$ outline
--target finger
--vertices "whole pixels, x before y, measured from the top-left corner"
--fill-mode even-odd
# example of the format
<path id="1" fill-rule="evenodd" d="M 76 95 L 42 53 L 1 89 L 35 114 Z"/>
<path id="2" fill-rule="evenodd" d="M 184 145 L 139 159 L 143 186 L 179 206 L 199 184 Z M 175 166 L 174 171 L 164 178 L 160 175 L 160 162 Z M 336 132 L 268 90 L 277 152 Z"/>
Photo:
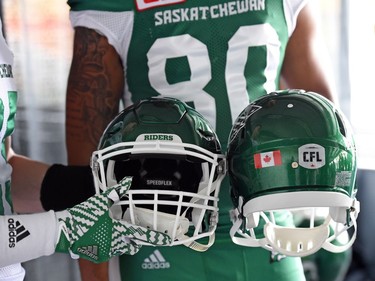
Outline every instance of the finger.
<path id="1" fill-rule="evenodd" d="M 127 236 L 133 239 L 134 240 L 142 241 L 153 245 L 158 245 L 163 246 L 171 244 L 172 240 L 171 240 L 170 236 L 164 233 L 145 228 L 146 227 L 137 226 L 121 220 L 122 221 L 117 221 L 117 224 L 122 226 L 127 234 Z"/>
<path id="2" fill-rule="evenodd" d="M 129 255 L 133 255 L 137 253 L 140 249 L 142 246 L 135 243 L 131 241 L 125 237 L 123 237 L 123 243 L 112 249 L 112 256 L 119 256 L 125 254 Z"/>
<path id="3" fill-rule="evenodd" d="M 131 185 L 132 181 L 132 177 L 125 177 L 118 183 L 119 184 L 107 190 L 106 195 L 113 203 L 121 201 L 120 200 L 120 198 L 124 196 L 129 189 Z"/>
<path id="4" fill-rule="evenodd" d="M 116 222 L 117 226 L 116 228 L 119 227 L 126 233 L 128 237 L 134 240 L 142 241 L 153 245 L 169 245 L 172 241 L 169 235 L 143 227 L 134 225 L 122 220 Z"/>
<path id="5" fill-rule="evenodd" d="M 147 230 L 146 235 L 147 239 L 144 239 L 144 236 L 137 236 L 135 235 L 134 239 L 138 241 L 142 241 L 156 246 L 166 246 L 171 244 L 172 242 L 172 240 L 170 236 L 164 233 L 156 231 L 151 230 Z"/>
<path id="6" fill-rule="evenodd" d="M 124 177 L 119 183 L 120 187 L 121 186 L 120 190 L 118 190 L 120 198 L 126 194 L 126 191 L 130 189 L 132 182 L 132 177 L 126 176 L 128 177 Z"/>

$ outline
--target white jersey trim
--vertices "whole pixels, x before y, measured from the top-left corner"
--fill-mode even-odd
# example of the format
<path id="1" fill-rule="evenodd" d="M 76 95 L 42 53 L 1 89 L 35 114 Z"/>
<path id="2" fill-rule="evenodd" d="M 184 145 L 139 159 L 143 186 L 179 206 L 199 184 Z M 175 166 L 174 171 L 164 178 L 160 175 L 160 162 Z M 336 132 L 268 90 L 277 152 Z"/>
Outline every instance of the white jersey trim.
<path id="1" fill-rule="evenodd" d="M 289 37 L 291 36 L 294 31 L 295 28 L 297 23 L 297 19 L 300 12 L 306 5 L 309 1 L 310 0 L 285 0 L 284 3 L 284 13 L 288 28 L 288 33 Z"/>
<path id="2" fill-rule="evenodd" d="M 134 17 L 134 11 L 116 12 L 96 11 L 91 10 L 87 11 L 70 11 L 70 20 L 73 28 L 80 26 L 82 26 L 93 29 L 107 38 L 109 43 L 113 46 L 118 54 L 119 54 L 123 64 L 125 73 L 126 73 L 127 59 L 130 42 L 132 37 Z M 130 96 L 128 92 L 128 86 L 125 78 L 124 95 L 123 99 L 124 104 L 129 105 L 131 104 Z"/>
<path id="3" fill-rule="evenodd" d="M 120 53 L 123 60 L 126 58 L 131 38 L 133 27 L 134 15 L 133 11 L 120 12 L 116 12 L 96 11 L 91 10 L 87 11 L 70 11 L 70 18 L 71 24 L 73 28 L 77 27 L 82 26 L 93 29 L 107 38 L 109 42 L 116 50 L 119 55 Z"/>

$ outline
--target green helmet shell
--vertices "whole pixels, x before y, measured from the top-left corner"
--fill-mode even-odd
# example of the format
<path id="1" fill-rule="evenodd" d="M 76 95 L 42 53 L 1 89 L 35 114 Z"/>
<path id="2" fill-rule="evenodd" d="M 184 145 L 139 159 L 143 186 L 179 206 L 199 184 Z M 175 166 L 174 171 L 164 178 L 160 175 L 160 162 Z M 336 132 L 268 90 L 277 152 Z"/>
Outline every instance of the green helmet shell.
<path id="1" fill-rule="evenodd" d="M 241 195 L 245 202 L 260 196 L 282 192 L 305 191 L 332 191 L 342 193 L 351 198 L 355 197 L 356 159 L 356 151 L 352 131 L 343 114 L 327 99 L 316 93 L 299 90 L 286 90 L 271 93 L 255 101 L 247 106 L 238 117 L 230 133 L 227 155 L 228 163 L 228 168 L 231 184 L 231 194 L 234 205 L 238 207 L 238 199 Z"/>
<path id="2" fill-rule="evenodd" d="M 168 137 L 172 142 L 174 137 L 178 136 L 183 143 L 194 144 L 206 149 L 214 153 L 221 153 L 221 147 L 215 132 L 204 117 L 194 109 L 183 102 L 172 98 L 163 98 L 155 97 L 140 101 L 125 109 L 109 124 L 102 136 L 98 149 L 102 149 L 121 142 L 135 142 L 141 134 L 145 140 L 168 140 Z"/>

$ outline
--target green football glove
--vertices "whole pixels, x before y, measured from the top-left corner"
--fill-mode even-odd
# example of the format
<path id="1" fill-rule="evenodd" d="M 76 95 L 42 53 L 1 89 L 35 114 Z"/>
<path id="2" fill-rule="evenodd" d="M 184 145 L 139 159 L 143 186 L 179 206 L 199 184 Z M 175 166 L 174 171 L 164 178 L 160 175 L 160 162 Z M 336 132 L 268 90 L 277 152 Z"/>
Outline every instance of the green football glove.
<path id="1" fill-rule="evenodd" d="M 111 257 L 126 254 L 133 255 L 138 252 L 141 247 L 136 241 L 143 241 L 155 245 L 167 245 L 171 243 L 171 239 L 168 235 L 142 227 L 130 224 L 125 221 L 114 218 L 111 208 L 114 203 L 118 202 L 130 187 L 132 181 L 131 177 L 125 177 L 119 184 L 100 194 L 95 195 L 82 203 L 68 210 L 56 213 L 59 223 L 60 236 L 56 248 L 56 252 L 69 252 L 73 258 L 83 258 L 98 263 L 109 260 Z"/>

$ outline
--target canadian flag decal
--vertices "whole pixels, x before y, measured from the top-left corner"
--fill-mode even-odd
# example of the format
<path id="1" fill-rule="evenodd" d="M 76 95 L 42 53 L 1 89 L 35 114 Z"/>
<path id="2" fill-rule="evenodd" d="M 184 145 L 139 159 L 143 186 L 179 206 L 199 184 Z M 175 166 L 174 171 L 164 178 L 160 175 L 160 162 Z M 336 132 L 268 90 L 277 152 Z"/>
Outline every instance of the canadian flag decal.
<path id="1" fill-rule="evenodd" d="M 281 154 L 280 150 L 276 150 L 278 151 L 273 151 L 255 154 L 254 157 L 254 161 L 255 167 L 256 169 L 261 168 L 276 166 L 278 166 L 282 164 L 281 158 Z"/>
<path id="2" fill-rule="evenodd" d="M 171 5 L 185 2 L 187 0 L 135 0 L 138 12 L 139 11 L 141 11 L 149 9 L 158 7 L 163 6 Z"/>

